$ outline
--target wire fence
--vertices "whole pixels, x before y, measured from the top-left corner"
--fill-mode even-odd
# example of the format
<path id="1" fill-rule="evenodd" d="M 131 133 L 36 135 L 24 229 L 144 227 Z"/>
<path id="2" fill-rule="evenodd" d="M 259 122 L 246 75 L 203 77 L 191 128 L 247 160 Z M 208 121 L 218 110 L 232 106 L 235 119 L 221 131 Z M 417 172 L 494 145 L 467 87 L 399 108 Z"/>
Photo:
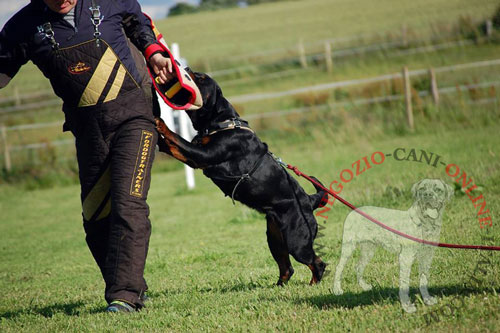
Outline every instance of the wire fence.
<path id="1" fill-rule="evenodd" d="M 394 41 L 380 42 L 382 38 L 380 34 L 370 35 L 361 35 L 323 40 L 318 42 L 300 44 L 302 50 L 305 44 L 311 48 L 322 44 L 335 45 L 343 42 L 362 41 L 368 39 L 380 41 L 365 45 L 334 49 L 328 52 L 329 47 L 322 52 L 315 52 L 307 54 L 296 51 L 292 52 L 289 48 L 267 50 L 244 56 L 250 60 L 254 57 L 275 54 L 284 54 L 286 59 L 280 59 L 279 63 L 283 66 L 286 62 L 293 63 L 298 61 L 303 65 L 298 69 L 287 69 L 263 73 L 255 73 L 259 67 L 264 66 L 263 62 L 252 65 L 246 65 L 213 71 L 207 71 L 209 75 L 216 78 L 227 87 L 241 83 L 247 83 L 251 81 L 266 81 L 293 75 L 308 69 L 307 63 L 337 59 L 347 58 L 353 56 L 383 51 L 385 57 L 405 56 L 422 53 L 428 53 L 461 46 L 469 46 L 481 42 L 489 40 L 489 36 L 478 38 L 477 40 L 459 39 L 443 42 L 443 38 L 435 38 L 428 40 L 398 38 Z M 18 87 L 11 96 L 0 98 L 0 116 L 19 111 L 25 111 L 37 108 L 63 105 L 59 98 L 55 97 L 53 91 L 49 89 L 41 91 L 20 94 Z M 224 76 L 239 75 L 243 73 L 252 73 L 251 78 L 247 77 L 223 80 Z M 243 56 L 228 57 L 228 59 L 237 59 Z M 35 102 L 24 102 L 38 100 Z M 408 45 L 417 45 L 411 47 Z"/>
<path id="2" fill-rule="evenodd" d="M 431 69 L 418 69 L 399 73 L 394 73 L 365 78 L 325 83 L 276 92 L 250 94 L 228 97 L 232 103 L 246 103 L 292 96 L 349 87 L 358 86 L 397 79 L 403 79 L 409 82 L 410 78 L 429 74 Z M 62 126 L 63 121 L 53 121 L 53 122 L 26 124 L 7 127 L 0 124 L 0 139 L 4 162 L 6 169 L 10 169 L 12 164 L 10 154 L 24 150 L 36 150 L 51 147 L 60 147 L 74 144 L 74 139 L 46 140 L 39 142 L 11 145 L 9 133 L 19 133 L 27 131 L 38 131 Z M 309 107 L 275 111 L 257 114 L 250 114 L 245 118 L 252 119 L 275 117 L 292 113 L 299 113 L 314 109 L 316 110 L 346 105 L 363 105 L 408 99 L 408 94 L 402 95 L 379 96 L 370 98 L 362 98 Z M 418 96 L 427 96 L 431 94 L 435 100 L 437 94 L 449 94 L 461 91 L 491 87 L 496 87 L 500 85 L 500 81 L 492 81 L 470 84 L 466 84 L 437 88 L 434 75 L 432 85 L 436 88 L 433 92 L 425 91 L 417 91 Z M 480 68 L 490 68 L 500 65 L 500 59 L 489 60 L 439 67 L 432 69 L 432 73 L 442 73 L 462 71 Z M 57 104 L 51 100 L 0 109 L 0 114 L 13 113 L 44 106 Z M 496 97 L 476 100 L 469 103 L 485 104 L 498 102 Z M 265 78 L 272 79 L 272 73 Z M 43 96 L 46 92 L 42 92 L 37 96 Z M 411 100 L 409 104 L 410 108 L 407 112 L 411 112 Z M 57 103 L 62 103 L 57 99 Z"/>
<path id="3" fill-rule="evenodd" d="M 311 106 L 268 112 L 245 115 L 245 119 L 250 120 L 254 120 L 258 119 L 285 116 L 289 114 L 309 112 L 312 111 L 326 111 L 341 107 L 350 106 L 348 105 L 356 106 L 382 103 L 386 102 L 403 101 L 405 97 L 402 93 L 397 95 L 381 96 L 369 98 L 364 98 L 332 103 L 327 103 Z M 471 89 L 484 88 L 494 86 L 500 86 L 500 81 L 493 81 L 476 84 L 471 84 L 439 88 L 439 93 L 445 95 L 457 93 L 459 91 L 467 91 Z M 479 98 L 481 99 L 467 101 L 468 104 L 473 105 L 482 105 L 500 102 L 496 96 L 491 98 Z M 430 91 L 418 91 L 417 94 L 420 97 L 426 97 L 430 95 Z"/>
<path id="4" fill-rule="evenodd" d="M 284 97 L 301 94 L 347 87 L 352 86 L 373 83 L 403 78 L 401 73 L 393 73 L 374 77 L 332 82 L 316 85 L 298 88 L 279 92 L 261 93 L 250 94 L 231 97 L 227 98 L 234 103 L 243 103 Z M 437 73 L 440 73 L 492 66 L 496 66 L 500 65 L 500 59 L 495 59 L 493 60 L 489 60 L 455 65 L 438 67 L 433 70 Z M 417 76 L 426 75 L 429 73 L 429 69 L 419 69 L 417 70 L 408 71 L 410 76 Z"/>
<path id="5" fill-rule="evenodd" d="M 385 102 L 401 101 L 405 98 L 402 93 L 397 95 L 381 96 L 370 98 L 364 98 L 332 103 L 327 103 L 310 107 L 303 107 L 262 113 L 250 114 L 245 117 L 248 120 L 281 116 L 294 113 L 301 113 L 313 110 L 331 109 L 337 107 L 349 105 L 360 105 L 375 104 Z M 461 91 L 468 91 L 472 89 L 477 89 L 500 86 L 500 81 L 490 81 L 481 83 L 460 85 L 438 88 L 439 94 L 452 94 Z M 25 149 L 41 149 L 50 146 L 58 146 L 74 144 L 74 139 L 67 139 L 63 140 L 57 140 L 49 142 L 34 143 L 23 145 L 8 146 L 9 151 L 17 151 Z M 55 121 L 57 122 L 39 123 L 13 126 L 0 128 L 0 131 L 8 132 L 59 127 L 63 125 L 64 121 Z M 467 102 L 473 104 L 483 104 L 494 103 L 499 100 L 496 97 L 492 98 L 485 98 Z M 372 82 L 375 78 L 378 82 L 381 77 L 388 78 L 394 78 L 393 74 L 384 76 L 374 78 L 359 80 L 357 81 L 361 83 Z M 424 97 L 431 95 L 429 91 L 422 90 L 417 92 L 417 96 Z M 347 81 L 340 87 L 352 84 L 352 81 Z M 468 67 L 462 65 L 456 67 L 463 69 Z M 420 70 L 417 70 L 412 73 L 422 74 Z M 277 97 L 273 95 L 268 98 L 274 98 Z M 310 86 L 311 89 L 318 86 Z M 5 136 L 4 141 L 8 140 Z M 400 77 L 400 74 L 394 74 Z"/>

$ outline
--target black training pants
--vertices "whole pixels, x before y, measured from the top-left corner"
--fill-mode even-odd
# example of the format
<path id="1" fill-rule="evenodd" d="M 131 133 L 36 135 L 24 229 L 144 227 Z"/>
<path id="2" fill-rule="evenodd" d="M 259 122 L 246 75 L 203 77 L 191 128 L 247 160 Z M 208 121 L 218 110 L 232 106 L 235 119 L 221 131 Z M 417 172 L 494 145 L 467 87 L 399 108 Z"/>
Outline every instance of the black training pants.
<path id="1" fill-rule="evenodd" d="M 141 118 L 134 118 L 122 124 L 113 132 L 102 131 L 102 123 L 98 117 L 88 117 L 85 130 L 76 137 L 77 155 L 79 167 L 84 226 L 87 244 L 100 269 L 106 284 L 105 297 L 107 301 L 122 300 L 132 304 L 139 308 L 143 306 L 141 297 L 148 288 L 143 276 L 151 229 L 149 217 L 149 208 L 146 201 L 151 179 L 150 175 L 157 138 L 157 134 L 152 121 Z"/>

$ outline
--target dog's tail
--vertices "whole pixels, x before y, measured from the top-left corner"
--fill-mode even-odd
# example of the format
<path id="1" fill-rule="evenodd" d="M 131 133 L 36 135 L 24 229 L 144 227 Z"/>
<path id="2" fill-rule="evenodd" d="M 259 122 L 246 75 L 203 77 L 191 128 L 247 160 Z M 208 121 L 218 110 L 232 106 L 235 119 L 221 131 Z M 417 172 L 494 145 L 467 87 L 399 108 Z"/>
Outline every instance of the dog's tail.
<path id="1" fill-rule="evenodd" d="M 325 191 L 319 186 L 313 183 L 314 186 L 317 192 L 318 193 L 312 194 L 314 195 L 309 195 L 309 197 L 311 201 L 312 209 L 314 210 L 318 208 L 324 207 L 327 204 L 328 200 L 328 193 Z M 312 176 L 310 177 L 312 178 L 319 183 L 324 186 L 316 177 Z"/>

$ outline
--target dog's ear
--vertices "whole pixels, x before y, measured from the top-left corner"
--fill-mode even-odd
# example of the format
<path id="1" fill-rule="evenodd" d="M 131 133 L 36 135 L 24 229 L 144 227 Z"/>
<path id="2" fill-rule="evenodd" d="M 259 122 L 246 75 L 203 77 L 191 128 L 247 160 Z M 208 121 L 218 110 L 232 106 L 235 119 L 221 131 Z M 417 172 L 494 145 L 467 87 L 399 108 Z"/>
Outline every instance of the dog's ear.
<path id="1" fill-rule="evenodd" d="M 420 181 L 414 184 L 411 189 L 412 194 L 415 199 L 417 197 L 417 193 L 419 185 L 420 185 L 423 180 L 420 180 Z"/>
<path id="2" fill-rule="evenodd" d="M 445 188 L 446 194 L 446 196 L 447 200 L 451 200 L 451 199 L 454 195 L 454 188 L 443 181 L 441 180 L 442 183 Z"/>

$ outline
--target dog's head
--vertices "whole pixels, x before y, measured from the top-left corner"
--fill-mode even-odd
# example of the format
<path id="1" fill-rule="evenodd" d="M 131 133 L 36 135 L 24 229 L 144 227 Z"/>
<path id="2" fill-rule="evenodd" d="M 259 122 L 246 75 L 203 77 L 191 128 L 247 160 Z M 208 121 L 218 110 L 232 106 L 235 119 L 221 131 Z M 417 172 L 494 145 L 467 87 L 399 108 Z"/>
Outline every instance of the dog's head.
<path id="1" fill-rule="evenodd" d="M 200 109 L 193 111 L 186 111 L 191 120 L 195 129 L 199 131 L 204 129 L 212 123 L 221 122 L 228 119 L 234 118 L 239 116 L 233 107 L 224 97 L 221 89 L 217 82 L 205 73 L 191 72 L 190 75 L 194 80 L 200 91 L 203 101 L 203 105 Z"/>
<path id="2" fill-rule="evenodd" d="M 416 212 L 420 221 L 426 221 L 434 224 L 440 220 L 445 206 L 452 196 L 454 191 L 452 187 L 439 179 L 423 179 L 413 185 L 411 190 L 415 200 L 413 207 L 416 207 Z"/>

